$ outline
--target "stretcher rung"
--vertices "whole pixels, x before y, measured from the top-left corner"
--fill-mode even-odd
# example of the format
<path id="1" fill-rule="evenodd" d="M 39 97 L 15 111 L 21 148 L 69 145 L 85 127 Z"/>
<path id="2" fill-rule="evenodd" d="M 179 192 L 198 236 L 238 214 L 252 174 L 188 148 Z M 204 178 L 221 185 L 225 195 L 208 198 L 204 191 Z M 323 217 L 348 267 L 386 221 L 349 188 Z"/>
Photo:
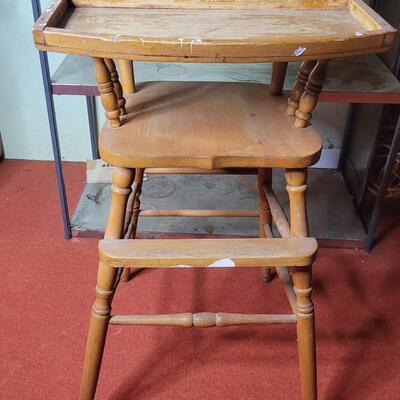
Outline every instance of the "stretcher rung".
<path id="1" fill-rule="evenodd" d="M 199 313 L 164 314 L 154 315 L 117 315 L 110 318 L 109 323 L 116 325 L 145 325 L 168 326 L 191 327 L 218 327 L 238 325 L 259 324 L 271 324 L 296 323 L 296 316 L 289 314 L 252 314 L 230 313 L 222 313 L 203 312 Z"/>

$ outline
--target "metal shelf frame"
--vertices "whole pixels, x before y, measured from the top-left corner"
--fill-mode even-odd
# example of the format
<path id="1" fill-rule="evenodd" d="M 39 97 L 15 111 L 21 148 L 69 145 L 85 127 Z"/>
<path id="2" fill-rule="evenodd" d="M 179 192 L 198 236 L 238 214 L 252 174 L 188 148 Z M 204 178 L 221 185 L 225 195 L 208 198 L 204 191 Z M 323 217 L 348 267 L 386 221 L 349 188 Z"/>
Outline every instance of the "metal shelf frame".
<path id="1" fill-rule="evenodd" d="M 84 95 L 86 99 L 87 110 L 91 147 L 93 159 L 99 158 L 97 144 L 97 137 L 98 133 L 96 121 L 95 106 L 95 98 L 98 94 L 96 85 L 92 78 L 86 82 L 77 82 L 73 84 L 58 81 L 56 75 L 52 83 L 47 53 L 39 50 L 39 56 L 51 138 L 58 191 L 65 238 L 69 240 L 72 236 L 62 161 L 53 95 Z M 358 103 L 389 104 L 400 104 L 400 84 L 394 75 L 385 73 L 386 68 L 379 60 L 379 64 L 368 66 L 372 68 L 381 69 L 381 73 L 386 74 L 385 85 L 374 91 L 367 81 L 359 91 L 353 86 L 344 87 L 339 85 L 339 89 L 335 90 L 335 82 L 328 84 L 328 88 L 321 94 L 321 100 L 328 102 L 339 102 L 349 104 L 349 108 L 339 162 L 339 171 L 342 167 L 346 156 L 346 146 L 352 131 L 354 105 Z M 400 150 L 400 115 L 386 165 L 381 187 L 374 206 L 371 219 L 368 226 L 365 244 L 365 248 L 368 252 L 373 246 L 376 231 L 391 173 L 397 154 Z M 41 14 L 40 0 L 31 0 L 34 20 L 36 21 Z M 285 86 L 290 87 L 292 77 L 286 81 Z M 343 71 L 339 64 L 335 70 Z M 72 60 L 68 55 L 64 61 Z M 342 82 L 346 81 L 346 77 L 342 76 Z M 397 68 L 400 69 L 400 60 Z"/>

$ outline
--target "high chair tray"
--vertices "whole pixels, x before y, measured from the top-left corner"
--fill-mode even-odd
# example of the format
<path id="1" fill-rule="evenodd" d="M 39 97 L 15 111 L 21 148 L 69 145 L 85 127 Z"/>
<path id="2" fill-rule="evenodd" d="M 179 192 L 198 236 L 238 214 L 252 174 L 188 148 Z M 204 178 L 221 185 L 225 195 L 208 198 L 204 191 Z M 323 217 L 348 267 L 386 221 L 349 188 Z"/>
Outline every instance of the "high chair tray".
<path id="1" fill-rule="evenodd" d="M 166 61 L 261 62 L 327 58 L 384 52 L 392 44 L 396 31 L 361 0 L 267 0 L 263 1 L 221 0 L 211 1 L 189 0 L 55 0 L 34 25 L 33 32 L 35 43 L 40 50 L 113 58 Z"/>

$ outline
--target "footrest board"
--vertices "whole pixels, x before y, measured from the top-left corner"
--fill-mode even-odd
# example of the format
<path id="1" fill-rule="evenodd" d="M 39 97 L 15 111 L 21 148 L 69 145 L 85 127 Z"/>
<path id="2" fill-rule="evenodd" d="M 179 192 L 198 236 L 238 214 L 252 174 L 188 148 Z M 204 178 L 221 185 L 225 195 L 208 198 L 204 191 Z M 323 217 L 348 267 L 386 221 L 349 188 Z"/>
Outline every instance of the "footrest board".
<path id="1" fill-rule="evenodd" d="M 118 267 L 165 268 L 194 267 L 258 267 L 267 265 L 276 267 L 291 266 L 307 266 L 312 264 L 317 251 L 317 241 L 313 238 L 259 238 L 255 239 L 140 239 L 118 240 L 102 240 L 99 244 L 99 253 L 101 261 L 108 265 Z"/>

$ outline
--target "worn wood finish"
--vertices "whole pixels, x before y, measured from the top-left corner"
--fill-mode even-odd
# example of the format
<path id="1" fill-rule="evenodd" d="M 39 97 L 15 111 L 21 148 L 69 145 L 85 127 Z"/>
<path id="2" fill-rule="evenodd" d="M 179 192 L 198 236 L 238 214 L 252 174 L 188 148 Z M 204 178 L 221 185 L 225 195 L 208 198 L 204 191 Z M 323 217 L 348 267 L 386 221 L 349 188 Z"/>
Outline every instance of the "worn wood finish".
<path id="1" fill-rule="evenodd" d="M 120 111 L 120 115 L 125 115 L 126 111 L 125 107 L 126 101 L 123 95 L 122 87 L 120 81 L 119 82 L 119 77 L 114 61 L 111 59 L 105 59 L 105 62 L 110 73 L 111 79 L 113 83 L 114 91 L 118 101 L 118 107 Z"/>
<path id="2" fill-rule="evenodd" d="M 229 83 L 157 82 L 144 85 L 136 94 L 127 97 L 127 114 L 120 129 L 111 129 L 107 123 L 100 133 L 99 144 L 101 158 L 110 164 L 131 168 L 144 168 L 148 167 L 165 168 L 175 167 L 212 169 L 219 168 L 237 168 L 308 167 L 319 160 L 321 149 L 321 140 L 317 131 L 311 125 L 299 131 L 294 125 L 294 118 L 285 114 L 288 99 L 284 96 L 266 96 L 265 85 Z"/>
<path id="3" fill-rule="evenodd" d="M 95 57 L 137 60 L 172 61 L 261 62 L 332 58 L 343 56 L 381 52 L 387 50 L 394 39 L 395 30 L 381 19 L 368 7 L 360 5 L 361 0 L 348 0 L 340 3 L 308 1 L 286 1 L 254 2 L 247 4 L 243 2 L 156 2 L 148 4 L 142 2 L 100 1 L 89 3 L 79 3 L 77 7 L 70 3 L 66 10 L 64 1 L 34 27 L 34 36 L 37 47 L 41 50 L 88 55 Z M 119 8 L 121 3 L 126 8 Z"/>
<path id="4" fill-rule="evenodd" d="M 296 117 L 295 126 L 301 128 L 308 126 L 311 120 L 313 110 L 314 110 L 317 104 L 319 95 L 321 91 L 326 78 L 327 67 L 329 60 L 319 60 L 311 73 L 307 82 L 305 90 L 300 99 L 299 107 L 296 112 Z"/>
<path id="5" fill-rule="evenodd" d="M 156 0 L 152 1 L 142 0 L 71 0 L 74 5 L 78 7 L 113 7 L 136 8 L 144 8 L 157 9 L 161 8 L 186 9 L 196 9 L 200 8 L 209 9 L 255 9 L 267 7 L 282 8 L 293 8 L 304 7 L 317 9 L 321 9 L 328 6 L 333 9 L 345 9 L 348 3 L 348 0 L 313 0 L 311 3 L 310 0 L 292 0 L 288 2 L 280 0 L 267 0 L 263 1 L 255 0 L 192 0 Z"/>
<path id="6" fill-rule="evenodd" d="M 272 185 L 272 169 L 258 169 L 257 174 L 257 183 L 258 203 L 259 225 L 259 237 L 263 238 L 267 237 L 265 230 L 265 225 L 271 226 L 272 222 L 272 217 L 269 205 L 263 189 L 264 185 L 268 184 Z M 270 282 L 273 278 L 275 272 L 272 267 L 266 266 L 262 268 L 262 275 L 265 282 Z"/>
<path id="7" fill-rule="evenodd" d="M 292 279 L 288 270 L 288 268 L 280 268 L 276 269 L 276 272 L 283 285 L 285 292 L 289 302 L 291 308 L 294 313 L 296 313 L 296 295 L 294 291 L 292 280 Z"/>
<path id="8" fill-rule="evenodd" d="M 99 248 L 100 259 L 105 263 L 116 267 L 127 266 L 149 268 L 172 268 L 188 266 L 193 267 L 249 267 L 258 267 L 263 265 L 280 266 L 292 266 L 311 265 L 318 246 L 314 238 L 288 239 L 279 238 L 277 239 L 146 239 L 124 240 L 106 240 L 100 241 Z M 226 263 L 220 260 L 228 260 Z"/>
<path id="9" fill-rule="evenodd" d="M 288 300 L 294 314 L 296 312 L 295 308 L 296 302 L 296 295 L 294 291 L 291 277 L 287 267 L 283 267 L 276 269 L 276 272 L 283 285 Z M 268 238 L 272 238 L 274 237 L 271 229 L 269 225 L 264 225 L 265 236 Z"/>
<path id="10" fill-rule="evenodd" d="M 104 107 L 107 120 L 108 120 L 113 128 L 121 126 L 120 117 L 121 112 L 119 107 L 118 98 L 115 92 L 114 85 L 112 79 L 111 74 L 104 59 L 100 58 L 94 58 L 95 72 L 96 79 L 102 103 Z"/>
<path id="11" fill-rule="evenodd" d="M 316 354 L 314 308 L 311 298 L 312 286 L 312 268 L 310 266 L 303 268 L 291 268 L 294 290 L 296 297 L 297 336 L 301 382 L 303 398 L 307 400 L 317 400 Z M 306 182 L 307 174 L 307 170 L 286 170 L 285 174 L 290 202 L 290 213 L 291 237 L 306 237 L 308 234 L 307 213 L 306 208 L 306 193 L 307 187 Z"/>
<path id="12" fill-rule="evenodd" d="M 111 310 L 111 303 L 115 288 L 117 276 L 117 270 L 104 263 L 100 262 L 97 276 L 96 297 L 93 305 L 88 335 L 80 392 L 80 400 L 90 400 L 94 398 L 98 378 L 101 364 Z M 111 205 L 105 234 L 105 238 L 120 239 L 123 234 L 125 214 L 126 207 L 133 179 L 133 171 L 126 169 L 115 167 L 113 171 Z"/>
<path id="13" fill-rule="evenodd" d="M 128 202 L 127 210 L 127 214 L 125 220 L 126 231 L 125 236 L 126 239 L 134 239 L 136 236 L 138 223 L 138 219 L 140 211 L 140 198 L 142 191 L 143 178 L 144 174 L 144 170 L 139 168 L 135 170 L 135 177 L 134 182 L 132 186 L 132 192 Z M 125 282 L 129 281 L 130 277 L 131 270 L 128 266 L 128 268 L 124 268 L 123 272 L 121 276 L 121 281 Z"/>
<path id="14" fill-rule="evenodd" d="M 126 60 L 117 60 L 118 66 L 120 73 L 121 78 L 121 82 L 124 94 L 131 94 L 135 93 L 136 90 L 135 85 L 134 72 L 133 65 L 132 61 Z"/>
<path id="15" fill-rule="evenodd" d="M 281 95 L 283 92 L 284 83 L 288 66 L 288 62 L 275 62 L 274 64 L 273 62 L 270 90 L 270 94 L 273 95 Z"/>
<path id="16" fill-rule="evenodd" d="M 269 204 L 273 222 L 276 226 L 279 233 L 283 238 L 287 238 L 291 236 L 290 231 L 290 227 L 285 214 L 283 210 L 271 188 L 268 184 L 263 186 L 264 191 Z"/>
<path id="17" fill-rule="evenodd" d="M 216 313 L 208 312 L 201 312 L 199 313 L 166 314 L 156 315 L 124 315 L 112 316 L 109 323 L 116 325 L 146 325 L 167 326 L 190 327 L 200 327 L 198 328 L 233 326 L 255 324 L 277 324 L 296 323 L 296 315 L 262 314 L 251 314 L 229 313 L 220 312 Z"/>
<path id="18" fill-rule="evenodd" d="M 303 62 L 300 66 L 297 77 L 296 81 L 292 89 L 290 96 L 288 100 L 288 104 L 287 115 L 295 115 L 296 112 L 299 106 L 300 100 L 303 93 L 309 77 L 317 62 L 316 60 L 308 60 Z"/>

